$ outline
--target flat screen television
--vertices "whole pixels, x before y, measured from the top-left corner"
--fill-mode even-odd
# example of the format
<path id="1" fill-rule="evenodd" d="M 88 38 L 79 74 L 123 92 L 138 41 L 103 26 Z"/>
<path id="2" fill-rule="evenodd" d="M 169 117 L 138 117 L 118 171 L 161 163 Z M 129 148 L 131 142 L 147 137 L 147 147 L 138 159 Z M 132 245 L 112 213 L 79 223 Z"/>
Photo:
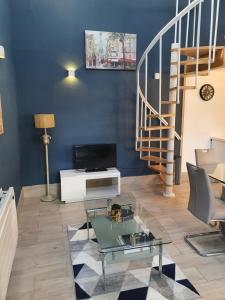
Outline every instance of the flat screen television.
<path id="1" fill-rule="evenodd" d="M 79 145 L 73 146 L 73 150 L 74 168 L 77 169 L 86 169 L 84 170 L 88 172 L 94 171 L 98 171 L 107 170 L 107 168 L 111 168 L 116 167 L 117 163 L 117 157 L 116 144 L 91 144 L 87 145 Z"/>

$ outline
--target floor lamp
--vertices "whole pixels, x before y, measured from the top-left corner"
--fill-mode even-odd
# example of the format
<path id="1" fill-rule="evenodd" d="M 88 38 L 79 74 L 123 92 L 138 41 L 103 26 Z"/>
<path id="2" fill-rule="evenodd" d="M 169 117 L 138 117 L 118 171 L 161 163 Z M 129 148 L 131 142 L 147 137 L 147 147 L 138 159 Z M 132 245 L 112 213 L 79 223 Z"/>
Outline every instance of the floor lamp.
<path id="1" fill-rule="evenodd" d="M 34 117 L 35 124 L 35 128 L 42 129 L 44 129 L 44 134 L 41 138 L 43 142 L 45 149 L 45 153 L 46 173 L 46 195 L 41 198 L 42 201 L 45 202 L 50 202 L 56 200 L 56 199 L 57 198 L 50 194 L 49 181 L 49 167 L 48 150 L 48 146 L 50 142 L 51 138 L 51 136 L 47 134 L 47 129 L 49 128 L 53 128 L 55 127 L 55 123 L 54 114 L 35 114 Z"/>

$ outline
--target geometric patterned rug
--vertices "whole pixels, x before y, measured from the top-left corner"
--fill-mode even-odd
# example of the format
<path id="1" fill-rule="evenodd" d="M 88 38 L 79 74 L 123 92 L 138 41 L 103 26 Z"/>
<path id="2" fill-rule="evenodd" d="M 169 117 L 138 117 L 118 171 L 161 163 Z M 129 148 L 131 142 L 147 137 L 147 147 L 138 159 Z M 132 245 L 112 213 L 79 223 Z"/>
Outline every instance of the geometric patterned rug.
<path id="1" fill-rule="evenodd" d="M 106 284 L 104 289 L 102 281 L 102 272 L 101 261 L 99 257 L 98 244 L 93 229 L 90 229 L 90 240 L 87 240 L 87 224 L 85 223 L 79 226 L 68 225 L 68 235 L 70 247 L 71 259 L 73 267 L 76 298 L 78 300 L 84 299 L 101 300 L 163 300 L 167 299 L 180 300 L 185 300 L 200 299 L 199 294 L 189 280 L 186 278 L 177 265 L 164 251 L 163 256 L 163 274 L 159 276 L 158 268 L 159 264 L 158 255 L 152 257 L 147 259 L 143 259 L 132 261 L 124 261 L 111 264 L 106 266 Z"/>

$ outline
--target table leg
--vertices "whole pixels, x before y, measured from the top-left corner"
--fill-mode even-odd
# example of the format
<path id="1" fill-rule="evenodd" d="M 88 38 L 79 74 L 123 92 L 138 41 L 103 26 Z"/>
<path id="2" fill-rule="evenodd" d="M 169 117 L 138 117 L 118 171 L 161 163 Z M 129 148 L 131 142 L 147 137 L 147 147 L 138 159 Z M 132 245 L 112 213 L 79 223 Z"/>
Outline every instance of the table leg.
<path id="1" fill-rule="evenodd" d="M 88 241 L 90 239 L 89 230 L 89 221 L 88 214 L 86 214 L 87 222 L 87 233 Z"/>
<path id="2" fill-rule="evenodd" d="M 222 185 L 222 189 L 221 200 L 225 201 L 225 185 Z"/>
<path id="3" fill-rule="evenodd" d="M 163 245 L 161 245 L 163 244 L 159 245 L 159 272 L 161 278 L 162 272 L 162 261 L 163 249 Z"/>
<path id="4" fill-rule="evenodd" d="M 153 251 L 153 246 L 150 246 L 149 249 L 149 251 L 152 255 Z M 150 282 L 152 277 L 152 272 L 150 270 L 150 280 L 149 278 Z M 151 255 L 151 257 L 152 257 L 152 256 Z"/>
<path id="5" fill-rule="evenodd" d="M 102 267 L 102 271 L 103 283 L 103 287 L 105 291 L 105 285 L 106 281 L 105 274 L 105 255 L 103 254 L 101 254 Z"/>
<path id="6" fill-rule="evenodd" d="M 220 225 L 221 231 L 223 234 L 224 236 L 225 234 L 225 223 L 224 222 L 220 222 Z"/>

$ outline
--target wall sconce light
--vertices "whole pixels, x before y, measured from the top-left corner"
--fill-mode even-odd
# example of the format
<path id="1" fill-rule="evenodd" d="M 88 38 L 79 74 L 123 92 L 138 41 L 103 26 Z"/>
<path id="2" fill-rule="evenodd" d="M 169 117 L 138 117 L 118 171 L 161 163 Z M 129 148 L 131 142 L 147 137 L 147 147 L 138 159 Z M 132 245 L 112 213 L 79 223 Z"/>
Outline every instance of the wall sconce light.
<path id="1" fill-rule="evenodd" d="M 77 67 L 75 64 L 76 63 L 71 62 L 69 63 L 64 65 L 64 73 L 65 71 L 64 75 L 65 77 L 63 80 L 64 83 L 69 86 L 75 86 L 75 84 L 80 80 L 77 77 L 78 74 L 77 73 L 78 68 Z"/>
<path id="2" fill-rule="evenodd" d="M 4 59 L 5 57 L 5 51 L 3 46 L 0 46 L 0 59 Z"/>
<path id="3" fill-rule="evenodd" d="M 76 74 L 76 72 L 74 68 L 71 68 L 67 70 L 68 72 L 68 77 L 71 78 L 75 78 Z"/>

